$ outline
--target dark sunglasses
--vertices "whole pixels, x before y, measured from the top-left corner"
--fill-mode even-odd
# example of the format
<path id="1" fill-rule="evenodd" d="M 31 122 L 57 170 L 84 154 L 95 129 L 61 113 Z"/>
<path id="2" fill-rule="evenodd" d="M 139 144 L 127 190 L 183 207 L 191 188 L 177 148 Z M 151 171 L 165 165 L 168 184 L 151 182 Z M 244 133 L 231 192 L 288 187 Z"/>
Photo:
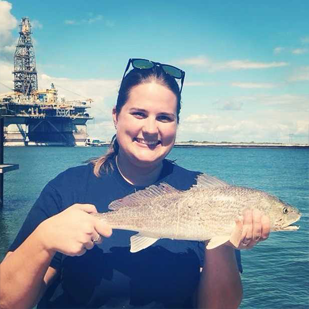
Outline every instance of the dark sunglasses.
<path id="1" fill-rule="evenodd" d="M 180 93 L 181 93 L 183 86 L 185 76 L 185 72 L 178 68 L 167 64 L 163 64 L 145 59 L 133 58 L 129 59 L 129 60 L 122 79 L 122 82 L 130 66 L 131 63 L 134 69 L 151 69 L 157 66 L 158 66 L 167 74 L 171 76 L 176 79 L 180 79 L 181 80 Z"/>

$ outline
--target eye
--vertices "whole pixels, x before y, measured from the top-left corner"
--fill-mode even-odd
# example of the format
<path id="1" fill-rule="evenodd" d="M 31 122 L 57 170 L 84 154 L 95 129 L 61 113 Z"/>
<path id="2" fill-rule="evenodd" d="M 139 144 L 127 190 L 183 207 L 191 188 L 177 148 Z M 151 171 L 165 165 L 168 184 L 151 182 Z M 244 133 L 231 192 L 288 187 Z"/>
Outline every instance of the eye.
<path id="1" fill-rule="evenodd" d="M 174 117 L 173 116 L 165 115 L 160 115 L 157 117 L 157 121 L 158 120 L 162 122 L 170 122 L 174 121 Z"/>
<path id="2" fill-rule="evenodd" d="M 283 214 L 287 214 L 288 212 L 288 210 L 285 206 L 283 209 Z"/>
<path id="3" fill-rule="evenodd" d="M 137 111 L 136 112 L 132 112 L 132 114 L 134 117 L 138 119 L 142 119 L 146 117 L 145 113 Z"/>

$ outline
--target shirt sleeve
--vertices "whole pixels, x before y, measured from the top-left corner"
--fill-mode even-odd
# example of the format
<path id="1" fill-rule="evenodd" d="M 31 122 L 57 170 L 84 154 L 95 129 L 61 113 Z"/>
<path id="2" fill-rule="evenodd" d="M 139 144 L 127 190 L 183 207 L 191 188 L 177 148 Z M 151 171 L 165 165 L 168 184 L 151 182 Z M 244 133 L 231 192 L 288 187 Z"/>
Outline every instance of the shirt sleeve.
<path id="1" fill-rule="evenodd" d="M 32 233 L 38 226 L 41 223 L 45 220 L 59 213 L 62 209 L 62 200 L 60 194 L 50 185 L 52 184 L 47 184 L 41 193 L 39 197 L 31 209 L 26 218 L 22 226 L 15 239 L 9 248 L 9 251 L 15 251 Z M 60 267 L 62 256 L 60 253 L 56 253 L 56 254 L 51 262 L 50 266 L 57 269 Z"/>
<path id="2" fill-rule="evenodd" d="M 241 254 L 240 250 L 235 250 L 235 254 L 238 267 L 240 273 L 243 273 L 243 269 L 241 259 Z"/>

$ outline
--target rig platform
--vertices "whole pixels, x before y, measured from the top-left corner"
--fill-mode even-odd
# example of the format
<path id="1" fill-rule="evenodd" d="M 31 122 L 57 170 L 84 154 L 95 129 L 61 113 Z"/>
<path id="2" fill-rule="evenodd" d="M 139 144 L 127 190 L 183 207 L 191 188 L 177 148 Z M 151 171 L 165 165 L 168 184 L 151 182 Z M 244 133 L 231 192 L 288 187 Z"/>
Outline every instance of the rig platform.
<path id="1" fill-rule="evenodd" d="M 86 146 L 86 142 L 88 137 L 86 122 L 93 118 L 87 113 L 87 109 L 91 107 L 92 99 L 68 101 L 63 98 L 59 99 L 57 90 L 52 83 L 50 89 L 38 90 L 37 74 L 35 62 L 35 58 L 31 35 L 31 25 L 29 19 L 26 17 L 21 20 L 19 41 L 16 47 L 14 58 L 14 88 L 11 93 L 0 94 L 0 117 L 4 117 L 4 146 L 20 146 L 43 145 L 72 146 Z"/>

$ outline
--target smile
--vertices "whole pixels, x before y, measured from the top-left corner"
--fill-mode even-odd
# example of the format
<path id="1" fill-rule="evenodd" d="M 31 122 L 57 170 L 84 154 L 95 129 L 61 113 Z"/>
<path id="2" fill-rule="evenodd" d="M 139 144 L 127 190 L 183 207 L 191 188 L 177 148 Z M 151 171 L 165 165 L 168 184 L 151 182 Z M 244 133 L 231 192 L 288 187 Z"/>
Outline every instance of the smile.
<path id="1" fill-rule="evenodd" d="M 148 141 L 144 139 L 138 138 L 134 138 L 134 141 L 139 142 L 137 143 L 143 144 L 149 146 L 155 146 L 160 144 L 161 142 L 157 140 L 155 141 Z"/>

